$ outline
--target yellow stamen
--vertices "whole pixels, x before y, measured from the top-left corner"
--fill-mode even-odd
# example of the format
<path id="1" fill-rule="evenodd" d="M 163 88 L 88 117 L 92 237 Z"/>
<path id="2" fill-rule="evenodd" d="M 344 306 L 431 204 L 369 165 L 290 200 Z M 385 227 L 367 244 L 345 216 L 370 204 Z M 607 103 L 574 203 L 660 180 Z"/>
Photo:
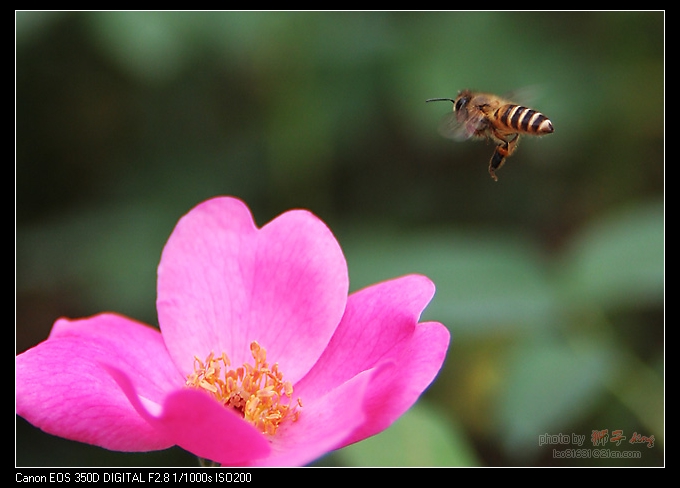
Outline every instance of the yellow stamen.
<path id="1" fill-rule="evenodd" d="M 291 402 L 293 391 L 292 383 L 283 380 L 283 374 L 279 371 L 277 362 L 270 368 L 266 361 L 266 350 L 256 342 L 252 342 L 250 346 L 251 354 L 255 362 L 254 366 L 247 363 L 237 369 L 228 369 L 231 363 L 225 352 L 215 359 L 212 351 L 203 363 L 197 356 L 194 360 L 194 372 L 187 377 L 187 386 L 205 390 L 224 405 L 235 409 L 244 419 L 252 424 L 265 434 L 274 435 L 281 423 L 287 420 L 295 422 L 299 417 L 298 407 L 303 407 L 299 397 L 295 402 Z"/>

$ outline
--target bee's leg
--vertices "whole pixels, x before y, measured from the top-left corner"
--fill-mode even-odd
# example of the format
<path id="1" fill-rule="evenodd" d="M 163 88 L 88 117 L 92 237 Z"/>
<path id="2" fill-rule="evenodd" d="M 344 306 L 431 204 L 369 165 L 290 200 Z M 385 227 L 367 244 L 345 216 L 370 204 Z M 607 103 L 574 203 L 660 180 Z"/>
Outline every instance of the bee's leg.
<path id="1" fill-rule="evenodd" d="M 509 142 L 507 148 L 507 157 L 509 157 L 513 153 L 517 146 L 519 141 L 519 134 L 515 134 L 517 135 L 510 141 Z"/>
<path id="2" fill-rule="evenodd" d="M 488 170 L 490 175 L 494 181 L 498 181 L 495 171 L 499 169 L 504 165 L 506 158 L 510 156 L 514 151 L 518 143 L 519 135 L 516 135 L 511 141 L 507 141 L 500 139 L 501 142 L 497 145 L 490 161 Z"/>
<path id="3" fill-rule="evenodd" d="M 501 167 L 504 163 L 507 155 L 507 143 L 503 143 L 505 144 L 498 145 L 495 149 L 489 164 L 488 170 L 491 177 L 494 181 L 498 181 L 495 171 Z"/>

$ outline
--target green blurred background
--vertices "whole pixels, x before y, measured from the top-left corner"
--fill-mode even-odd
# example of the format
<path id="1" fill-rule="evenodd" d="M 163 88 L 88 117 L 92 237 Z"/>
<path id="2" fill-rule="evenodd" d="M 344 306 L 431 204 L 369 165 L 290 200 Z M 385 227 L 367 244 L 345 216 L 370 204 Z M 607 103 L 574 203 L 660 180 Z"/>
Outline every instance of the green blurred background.
<path id="1" fill-rule="evenodd" d="M 316 466 L 659 466 L 664 464 L 664 12 L 339 12 L 111 13 L 17 12 L 16 19 L 16 353 L 43 341 L 58 316 L 81 317 L 109 309 L 155 325 L 155 273 L 162 247 L 178 218 L 199 202 L 219 194 L 245 199 L 260 225 L 293 206 L 311 209 L 332 228 L 347 256 L 352 290 L 406 273 L 424 273 L 437 284 L 437 293 L 422 318 L 442 322 L 452 331 L 452 345 L 440 376 L 413 409 L 383 434 L 320 459 Z M 494 146 L 480 142 L 457 143 L 440 137 L 436 128 L 451 104 L 425 104 L 429 97 L 453 97 L 464 87 L 504 94 L 527 86 L 539 88 L 531 105 L 551 118 L 556 133 L 539 139 L 527 137 L 492 182 L 486 168 Z M 196 466 L 196 458 L 178 448 L 147 454 L 116 453 L 49 436 L 16 418 L 16 464 L 20 466 Z M 584 435 L 588 449 L 592 430 L 623 430 L 626 442 L 601 446 L 612 451 L 640 451 L 640 459 L 556 459 L 552 451 L 578 445 L 538 445 L 542 434 Z M 634 433 L 656 437 L 654 447 L 628 443 Z"/>

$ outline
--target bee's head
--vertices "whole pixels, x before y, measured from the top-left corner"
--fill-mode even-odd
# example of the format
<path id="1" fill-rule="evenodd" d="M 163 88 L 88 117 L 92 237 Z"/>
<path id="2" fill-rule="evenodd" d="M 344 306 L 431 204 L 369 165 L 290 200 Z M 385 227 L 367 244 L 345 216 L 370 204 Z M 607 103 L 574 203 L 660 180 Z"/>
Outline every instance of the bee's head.
<path id="1" fill-rule="evenodd" d="M 454 112 L 458 112 L 465 109 L 471 98 L 472 94 L 467 90 L 462 90 L 459 94 L 455 100 L 453 101 L 454 105 Z"/>

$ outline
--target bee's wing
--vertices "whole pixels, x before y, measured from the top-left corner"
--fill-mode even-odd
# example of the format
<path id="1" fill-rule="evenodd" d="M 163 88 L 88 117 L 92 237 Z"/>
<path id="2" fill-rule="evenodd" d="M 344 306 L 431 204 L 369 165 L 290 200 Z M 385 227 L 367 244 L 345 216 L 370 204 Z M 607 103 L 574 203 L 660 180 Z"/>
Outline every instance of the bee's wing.
<path id="1" fill-rule="evenodd" d="M 459 141 L 465 140 L 473 136 L 480 127 L 483 121 L 483 115 L 479 114 L 466 117 L 459 117 L 459 114 L 455 112 L 449 112 L 442 120 L 439 126 L 439 132 L 442 136 Z"/>
<path id="2" fill-rule="evenodd" d="M 511 91 L 503 95 L 506 100 L 516 104 L 530 107 L 541 97 L 543 89 L 541 85 L 529 85 Z"/>

